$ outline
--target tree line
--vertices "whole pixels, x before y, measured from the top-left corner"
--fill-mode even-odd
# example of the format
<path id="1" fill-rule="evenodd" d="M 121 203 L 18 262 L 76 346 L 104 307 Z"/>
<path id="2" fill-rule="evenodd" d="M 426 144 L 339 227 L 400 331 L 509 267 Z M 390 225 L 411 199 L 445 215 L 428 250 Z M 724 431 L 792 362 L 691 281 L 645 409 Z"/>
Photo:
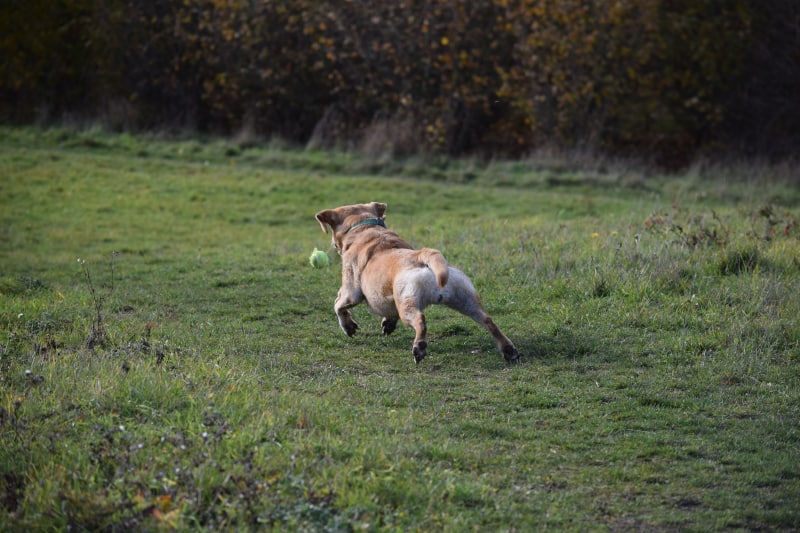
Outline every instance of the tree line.
<path id="1" fill-rule="evenodd" d="M 800 143 L 800 6 L 795 0 L 401 0 L 376 2 L 369 0 L 11 0 L 0 4 L 0 119 L 5 122 L 47 121 L 69 116 L 100 118 L 114 128 L 135 130 L 173 128 L 228 134 L 247 128 L 256 134 L 327 145 L 359 142 L 396 153 L 419 151 L 520 155 L 540 146 L 579 147 L 618 153 L 655 154 L 667 162 L 685 161 L 701 151 L 735 151 L 761 155 L 790 155 Z"/>

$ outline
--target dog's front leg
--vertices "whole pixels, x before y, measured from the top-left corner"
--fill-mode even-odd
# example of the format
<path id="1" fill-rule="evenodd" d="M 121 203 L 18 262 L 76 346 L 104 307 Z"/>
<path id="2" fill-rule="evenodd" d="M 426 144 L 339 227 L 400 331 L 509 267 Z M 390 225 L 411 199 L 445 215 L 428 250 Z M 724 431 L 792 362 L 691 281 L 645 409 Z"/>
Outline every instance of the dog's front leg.
<path id="1" fill-rule="evenodd" d="M 359 326 L 353 319 L 349 309 L 360 303 L 363 299 L 363 294 L 358 290 L 352 290 L 343 285 L 339 290 L 334 306 L 335 311 L 341 328 L 347 335 L 352 337 L 356 332 Z"/>
<path id="2" fill-rule="evenodd" d="M 387 336 L 391 334 L 391 333 L 395 331 L 397 325 L 398 319 L 393 317 L 383 317 L 381 323 L 381 328 L 383 335 Z"/>

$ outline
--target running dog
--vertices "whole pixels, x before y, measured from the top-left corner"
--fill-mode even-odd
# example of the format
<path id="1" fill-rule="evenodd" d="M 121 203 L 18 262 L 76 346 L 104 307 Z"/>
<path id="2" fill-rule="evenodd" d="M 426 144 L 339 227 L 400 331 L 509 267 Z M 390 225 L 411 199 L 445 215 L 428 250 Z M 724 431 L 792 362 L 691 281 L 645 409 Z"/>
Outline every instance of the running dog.
<path id="1" fill-rule="evenodd" d="M 334 306 L 341 329 L 349 336 L 353 336 L 359 327 L 348 310 L 363 301 L 374 315 L 382 317 L 381 325 L 383 334 L 388 335 L 395 330 L 398 319 L 416 331 L 412 352 L 416 364 L 427 355 L 426 322 L 423 311 L 429 304 L 443 304 L 473 319 L 491 334 L 499 350 L 507 362 L 517 362 L 520 356 L 516 347 L 501 331 L 483 308 L 476 290 L 468 277 L 460 270 L 448 264 L 441 252 L 430 248 L 416 250 L 396 233 L 386 228 L 384 217 L 387 205 L 378 202 L 345 206 L 319 211 L 315 216 L 324 233 L 332 232 L 332 242 L 342 259 L 342 282 Z"/>

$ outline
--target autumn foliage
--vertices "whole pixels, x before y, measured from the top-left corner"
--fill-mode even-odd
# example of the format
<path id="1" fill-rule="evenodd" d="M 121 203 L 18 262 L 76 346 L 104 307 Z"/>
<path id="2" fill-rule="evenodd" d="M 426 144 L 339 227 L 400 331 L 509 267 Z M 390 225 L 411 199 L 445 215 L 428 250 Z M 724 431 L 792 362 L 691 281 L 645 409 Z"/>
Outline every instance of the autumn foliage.
<path id="1" fill-rule="evenodd" d="M 310 0 L 32 0 L 0 3 L 0 120 L 9 121 L 62 118 L 65 114 L 99 117 L 115 128 L 189 128 L 226 134 L 246 129 L 259 134 L 327 145 L 358 143 L 378 151 L 523 154 L 538 146 L 581 147 L 610 151 L 651 152 L 663 158 L 685 159 L 701 149 L 753 143 L 752 130 L 794 147 L 800 107 L 791 95 L 799 94 L 800 16 L 792 0 L 761 3 L 754 0 L 404 0 L 380 2 L 357 0 L 326 2 Z M 778 77 L 779 89 L 754 77 Z M 781 118 L 777 123 L 764 120 L 769 115 Z"/>

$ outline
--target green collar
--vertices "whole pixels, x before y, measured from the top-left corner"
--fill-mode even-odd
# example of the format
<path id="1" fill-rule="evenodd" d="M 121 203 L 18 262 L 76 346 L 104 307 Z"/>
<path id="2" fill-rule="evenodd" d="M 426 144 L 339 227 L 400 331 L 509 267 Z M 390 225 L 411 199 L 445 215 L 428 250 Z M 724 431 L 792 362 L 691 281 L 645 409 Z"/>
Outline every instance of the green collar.
<path id="1" fill-rule="evenodd" d="M 355 229 L 361 226 L 368 225 L 377 225 L 381 226 L 385 228 L 386 226 L 383 218 L 370 218 L 361 221 L 349 228 L 345 233 L 346 234 Z"/>

